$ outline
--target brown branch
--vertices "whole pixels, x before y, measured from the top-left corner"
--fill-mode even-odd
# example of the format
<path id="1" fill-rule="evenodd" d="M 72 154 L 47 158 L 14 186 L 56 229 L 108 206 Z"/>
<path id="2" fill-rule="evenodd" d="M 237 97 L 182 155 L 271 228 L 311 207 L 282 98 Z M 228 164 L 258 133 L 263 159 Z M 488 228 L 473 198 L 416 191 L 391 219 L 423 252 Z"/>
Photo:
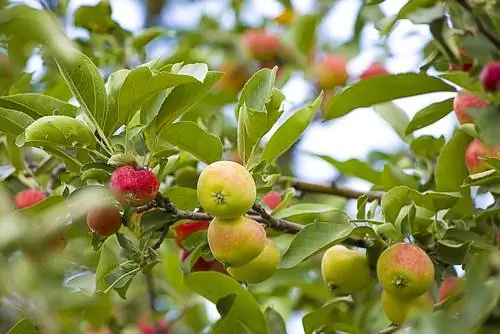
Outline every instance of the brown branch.
<path id="1" fill-rule="evenodd" d="M 315 193 L 328 194 L 343 197 L 349 199 L 356 199 L 364 195 L 366 195 L 371 202 L 376 199 L 381 200 L 382 195 L 378 193 L 367 193 L 355 190 L 349 188 L 332 185 L 333 186 L 310 183 L 301 181 L 294 181 L 293 187 L 300 191 L 308 193 Z"/>
<path id="2" fill-rule="evenodd" d="M 282 219 L 278 219 L 269 214 L 264 207 L 259 204 L 255 203 L 252 208 L 254 210 L 261 216 L 265 225 L 270 228 L 286 233 L 290 233 L 294 234 L 299 232 L 303 227 L 303 225 L 287 221 Z"/>
<path id="3" fill-rule="evenodd" d="M 496 48 L 500 50 L 500 41 L 486 26 L 481 20 L 481 19 L 474 14 L 474 11 L 473 7 L 469 4 L 467 0 L 457 0 L 458 4 L 463 8 L 473 17 L 478 29 Z"/>

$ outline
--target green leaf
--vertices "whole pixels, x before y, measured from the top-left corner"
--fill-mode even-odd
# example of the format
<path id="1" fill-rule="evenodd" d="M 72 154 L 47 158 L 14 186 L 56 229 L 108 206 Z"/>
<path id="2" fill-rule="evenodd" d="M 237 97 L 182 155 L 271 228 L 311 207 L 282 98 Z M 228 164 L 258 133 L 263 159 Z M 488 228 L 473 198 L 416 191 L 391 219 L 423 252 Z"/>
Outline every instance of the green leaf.
<path id="1" fill-rule="evenodd" d="M 267 334 L 268 330 L 266 320 L 264 315 L 261 311 L 258 303 L 248 291 L 236 281 L 230 277 L 216 272 L 197 272 L 189 275 L 185 280 L 185 284 L 193 291 L 206 298 L 213 303 L 217 303 L 224 298 L 231 295 L 236 296 L 230 308 L 217 325 L 215 329 L 217 333 L 241 333 L 241 327 L 248 329 L 251 333 L 260 334 Z"/>
<path id="2" fill-rule="evenodd" d="M 11 134 L 16 136 L 22 134 L 27 127 L 34 121 L 31 117 L 21 112 L 14 110 L 0 107 L 0 132 Z"/>
<path id="3" fill-rule="evenodd" d="M 435 212 L 441 210 L 450 208 L 454 206 L 463 196 L 458 192 L 445 192 L 427 191 L 423 193 L 418 193 L 420 192 L 409 190 L 409 198 L 415 202 L 419 206 Z"/>
<path id="4" fill-rule="evenodd" d="M 70 104 L 61 100 L 45 95 L 34 93 L 24 93 L 26 94 L 21 94 L 5 96 L 0 97 L 0 107 L 16 110 L 22 112 L 35 119 L 43 116 L 62 115 L 74 117 L 77 112 L 77 108 Z"/>
<path id="5" fill-rule="evenodd" d="M 277 69 L 278 68 L 271 69 L 265 68 L 256 72 L 247 82 L 241 92 L 241 95 L 238 102 L 238 109 L 245 104 L 247 108 L 260 112 L 266 112 L 266 103 L 268 103 L 273 93 Z"/>
<path id="6" fill-rule="evenodd" d="M 500 146 L 500 106 L 495 104 L 489 104 L 486 108 L 480 109 L 476 109 L 472 108 L 467 110 L 474 120 L 478 130 L 480 138 L 488 145 L 492 147 Z"/>
<path id="7" fill-rule="evenodd" d="M 390 164 L 386 164 L 382 173 L 381 177 L 382 183 L 384 187 L 384 190 L 388 191 L 394 187 L 402 185 L 408 186 L 409 188 L 416 189 L 418 188 L 418 183 L 416 179 L 410 175 L 405 174 L 399 167 Z"/>
<path id="8" fill-rule="evenodd" d="M 140 51 L 141 50 L 148 44 L 153 40 L 161 36 L 168 35 L 169 33 L 168 31 L 163 28 L 159 27 L 152 27 L 144 30 L 140 33 L 132 38 L 132 42 L 131 43 L 133 47 L 136 51 Z"/>
<path id="9" fill-rule="evenodd" d="M 462 197 L 452 209 L 453 213 L 459 216 L 469 216 L 472 212 L 473 205 L 469 188 L 462 188 L 461 186 L 469 174 L 465 164 L 465 150 L 472 138 L 460 130 L 456 130 L 452 138 L 443 148 L 438 158 L 435 170 L 436 190 L 443 192 L 460 192 Z"/>
<path id="10" fill-rule="evenodd" d="M 321 104 L 323 95 L 321 93 L 316 100 L 312 104 L 297 111 L 280 126 L 265 145 L 262 155 L 262 158 L 269 162 L 273 162 L 278 157 L 289 149 L 299 138 L 314 118 Z"/>
<path id="11" fill-rule="evenodd" d="M 440 79 L 423 74 L 411 73 L 391 75 L 368 78 L 357 82 L 346 88 L 332 98 L 325 113 L 325 119 L 331 119 L 340 117 L 348 113 L 357 108 L 366 107 L 400 98 L 442 91 L 456 91 L 453 87 L 447 84 Z"/>
<path id="12" fill-rule="evenodd" d="M 156 126 L 156 130 L 158 133 L 165 127 L 169 126 L 171 123 L 205 97 L 217 82 L 224 74 L 220 72 L 210 71 L 207 74 L 203 83 L 198 82 L 182 85 L 174 88 L 162 105 L 157 117 Z"/>
<path id="13" fill-rule="evenodd" d="M 130 72 L 130 70 L 126 69 L 122 69 L 115 72 L 111 73 L 106 84 L 108 105 L 109 112 L 104 125 L 103 126 L 103 131 L 106 136 L 110 136 L 119 128 L 120 124 L 118 117 L 118 107 L 120 91 L 123 84 L 125 80 Z"/>
<path id="14" fill-rule="evenodd" d="M 396 220 L 402 207 L 408 203 L 408 198 L 409 188 L 405 186 L 398 186 L 391 189 L 384 194 L 381 201 L 381 206 L 387 221 L 394 223 Z"/>
<path id="15" fill-rule="evenodd" d="M 182 121 L 173 124 L 161 132 L 159 137 L 173 145 L 191 154 L 200 160 L 208 164 L 220 160 L 222 156 L 222 143 L 218 137 L 207 132 L 193 122 L 186 122 Z"/>
<path id="16" fill-rule="evenodd" d="M 375 232 L 370 227 L 366 226 L 355 227 L 350 224 L 314 223 L 313 223 L 306 226 L 298 233 L 294 237 L 291 243 L 283 255 L 280 264 L 280 268 L 290 268 L 299 264 L 314 255 L 319 253 L 332 245 L 340 243 L 350 236 L 351 234 L 364 235 L 366 234 L 375 235 Z"/>
<path id="17" fill-rule="evenodd" d="M 165 195 L 168 196 L 176 207 L 182 210 L 194 210 L 198 205 L 197 193 L 195 189 L 179 187 L 170 187 L 165 191 Z"/>
<path id="18" fill-rule="evenodd" d="M 275 214 L 276 217 L 284 219 L 301 215 L 318 215 L 324 213 L 333 212 L 337 211 L 344 212 L 337 208 L 327 204 L 307 203 L 299 203 L 301 204 L 296 204 L 281 210 Z"/>
<path id="19" fill-rule="evenodd" d="M 381 184 L 381 172 L 376 170 L 369 164 L 365 162 L 355 159 L 351 159 L 346 161 L 340 161 L 325 155 L 311 154 L 320 158 L 334 166 L 338 170 L 340 174 L 352 176 L 365 180 L 374 184 Z"/>
<path id="20" fill-rule="evenodd" d="M 8 334 L 40 334 L 42 333 L 40 329 L 28 319 L 23 319 L 18 322 L 12 327 L 10 329 L 7 333 Z"/>
<path id="21" fill-rule="evenodd" d="M 295 49 L 301 53 L 305 57 L 309 56 L 316 45 L 316 34 L 317 28 L 321 18 L 321 15 L 317 14 L 307 14 L 299 17 L 294 20 L 291 33 L 293 42 Z"/>
<path id="22" fill-rule="evenodd" d="M 52 145 L 56 145 L 64 147 L 82 146 L 92 148 L 96 146 L 96 138 L 90 129 L 83 123 L 73 118 L 66 116 L 45 116 L 38 119 L 27 127 L 24 133 L 24 138 L 18 136 L 19 140 L 15 143 L 23 144 L 26 142 L 46 142 Z"/>
<path id="23" fill-rule="evenodd" d="M 155 72 L 145 65 L 137 67 L 128 73 L 121 87 L 117 97 L 117 104 L 118 120 L 124 124 L 128 124 L 131 119 L 144 103 L 163 90 L 180 85 L 198 83 L 202 85 L 208 70 L 206 64 L 191 64 L 186 67 L 185 74 L 182 73 L 182 67 L 180 73 L 163 72 Z"/>
<path id="24" fill-rule="evenodd" d="M 265 314 L 267 322 L 269 329 L 269 334 L 287 334 L 286 329 L 286 324 L 283 318 L 280 313 L 279 313 L 271 307 L 269 307 L 265 310 Z"/>
<path id="25" fill-rule="evenodd" d="M 91 6 L 85 5 L 79 7 L 74 14 L 74 23 L 76 27 L 81 27 L 88 30 L 92 32 L 103 34 L 108 32 L 112 29 L 117 25 L 111 18 L 112 12 L 111 5 L 106 1 L 97 3 L 95 6 Z"/>
<path id="26" fill-rule="evenodd" d="M 312 334 L 328 325 L 337 324 L 335 325 L 345 324 L 344 331 L 350 333 L 357 333 L 357 331 L 352 331 L 351 319 L 349 311 L 352 301 L 347 297 L 339 297 L 331 300 L 325 305 L 305 315 L 302 320 L 304 330 L 306 334 Z"/>
<path id="27" fill-rule="evenodd" d="M 453 240 L 439 240 L 437 243 L 437 254 L 440 260 L 448 264 L 455 265 L 459 265 L 465 263 L 470 251 L 471 246 L 471 242 L 466 242 L 460 243 Z"/>
<path id="28" fill-rule="evenodd" d="M 427 126 L 436 122 L 441 119 L 447 115 L 452 111 L 453 107 L 453 98 L 431 104 L 423 109 L 417 112 L 407 126 L 405 132 L 406 135 L 410 134 L 417 130 Z"/>
<path id="29" fill-rule="evenodd" d="M 72 93 L 83 108 L 90 119 L 94 122 L 96 126 L 101 127 L 105 124 L 108 112 L 107 97 L 103 80 L 98 69 L 90 59 L 82 53 L 75 51 L 79 55 L 72 61 L 68 61 L 62 58 L 56 58 L 56 62 L 63 77 Z"/>
<path id="30" fill-rule="evenodd" d="M 445 136 L 440 136 L 438 139 L 428 135 L 424 135 L 417 138 L 411 141 L 410 146 L 411 150 L 418 156 L 431 159 L 435 158 L 441 151 L 446 142 Z"/>
<path id="31" fill-rule="evenodd" d="M 375 112 L 381 116 L 396 132 L 400 137 L 402 139 L 406 141 L 409 139 L 405 133 L 405 131 L 409 122 L 409 119 L 407 115 L 402 109 L 398 107 L 393 103 L 383 103 L 385 104 L 376 105 L 374 108 Z"/>
<path id="32" fill-rule="evenodd" d="M 110 285 L 106 282 L 105 278 L 113 269 L 117 267 L 119 263 L 117 257 L 113 251 L 112 248 L 116 243 L 112 238 L 108 238 L 101 247 L 101 251 L 96 271 L 96 291 L 104 291 Z"/>
<path id="33" fill-rule="evenodd" d="M 450 81 L 455 84 L 471 92 L 479 93 L 483 93 L 480 81 L 476 79 L 476 77 L 471 76 L 468 72 L 457 71 L 453 72 L 445 73 L 438 76 L 444 79 Z"/>

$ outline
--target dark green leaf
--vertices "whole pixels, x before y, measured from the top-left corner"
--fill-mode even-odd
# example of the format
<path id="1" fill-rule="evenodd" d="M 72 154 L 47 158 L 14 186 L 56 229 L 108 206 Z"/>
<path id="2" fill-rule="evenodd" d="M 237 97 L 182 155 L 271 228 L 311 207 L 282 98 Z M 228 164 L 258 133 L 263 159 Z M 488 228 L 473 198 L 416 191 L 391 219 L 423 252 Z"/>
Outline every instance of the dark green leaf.
<path id="1" fill-rule="evenodd" d="M 500 105 L 491 104 L 487 107 L 482 109 L 468 109 L 467 111 L 473 118 L 477 127 L 480 137 L 486 144 L 492 147 L 500 146 Z"/>
<path id="2" fill-rule="evenodd" d="M 328 106 L 325 115 L 326 120 L 340 117 L 357 108 L 366 107 L 400 98 L 442 91 L 454 91 L 455 89 L 441 80 L 424 74 L 408 73 L 402 74 L 373 77 L 358 81 L 334 96 Z"/>
<path id="3" fill-rule="evenodd" d="M 346 327 L 342 328 L 346 331 L 350 333 L 352 329 L 351 324 L 352 320 L 349 314 L 349 310 L 351 302 L 348 297 L 339 297 L 330 301 L 325 305 L 305 315 L 302 320 L 304 330 L 306 334 L 311 334 L 330 324 L 335 324 L 339 325 L 343 323 Z M 351 332 L 356 333 L 357 331 Z"/>
<path id="4" fill-rule="evenodd" d="M 287 334 L 286 329 L 286 324 L 283 318 L 280 313 L 279 313 L 271 307 L 269 307 L 265 310 L 265 314 L 269 330 L 269 334 Z"/>
<path id="5" fill-rule="evenodd" d="M 28 319 L 23 319 L 15 324 L 7 333 L 8 334 L 39 334 L 43 333 L 41 331 L 33 322 Z"/>
<path id="6" fill-rule="evenodd" d="M 439 240 L 437 244 L 437 254 L 440 260 L 448 264 L 457 265 L 465 263 L 471 246 L 471 242 L 467 242 L 461 243 L 451 240 Z"/>
<path id="7" fill-rule="evenodd" d="M 417 130 L 427 126 L 436 122 L 447 115 L 452 111 L 453 107 L 453 99 L 450 98 L 440 102 L 433 103 L 417 112 L 410 122 L 406 128 L 405 132 L 407 135 Z"/>

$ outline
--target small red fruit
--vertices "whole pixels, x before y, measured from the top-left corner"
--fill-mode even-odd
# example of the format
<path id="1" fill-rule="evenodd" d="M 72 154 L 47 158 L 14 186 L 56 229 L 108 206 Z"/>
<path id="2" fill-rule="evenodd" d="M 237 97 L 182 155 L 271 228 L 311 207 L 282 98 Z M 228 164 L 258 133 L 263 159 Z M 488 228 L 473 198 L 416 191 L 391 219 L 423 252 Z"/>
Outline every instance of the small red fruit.
<path id="1" fill-rule="evenodd" d="M 490 92 L 494 92 L 500 90 L 500 61 L 490 62 L 486 64 L 480 74 L 480 79 L 484 90 Z"/>
<path id="2" fill-rule="evenodd" d="M 474 139 L 467 147 L 465 153 L 465 159 L 466 165 L 468 169 L 471 174 L 482 172 L 487 170 L 491 168 L 486 162 L 480 159 L 486 157 L 494 157 L 500 154 L 500 145 L 493 148 L 488 147 L 485 143 L 478 139 Z"/>
<path id="3" fill-rule="evenodd" d="M 453 108 L 458 119 L 461 124 L 472 123 L 474 122 L 472 117 L 467 113 L 467 110 L 472 108 L 479 109 L 486 107 L 489 103 L 489 101 L 477 96 L 473 95 L 465 90 L 461 90 L 455 97 L 453 103 Z"/>
<path id="4" fill-rule="evenodd" d="M 457 277 L 453 276 L 448 276 L 450 277 L 445 277 L 440 287 L 439 292 L 439 300 L 440 302 L 444 300 L 449 297 L 454 296 L 459 293 L 461 289 L 461 285 L 462 281 Z"/>
<path id="5" fill-rule="evenodd" d="M 182 247 L 182 242 L 186 239 L 192 234 L 198 231 L 207 230 L 210 222 L 208 221 L 188 221 L 181 224 L 175 225 L 174 229 L 176 236 L 175 243 L 180 247 Z"/>
<path id="6" fill-rule="evenodd" d="M 137 328 L 138 328 L 140 334 L 167 334 L 169 333 L 167 321 L 165 319 L 161 319 L 157 320 L 155 324 L 151 324 L 147 321 L 146 316 L 142 316 L 139 320 L 137 324 Z"/>
<path id="7" fill-rule="evenodd" d="M 151 170 L 143 169 L 137 170 L 130 166 L 124 166 L 116 169 L 111 176 L 110 184 L 110 188 L 116 200 L 123 204 L 133 207 L 145 205 L 154 200 L 159 190 L 159 182 L 157 177 Z"/>
<path id="8" fill-rule="evenodd" d="M 15 198 L 15 203 L 17 208 L 20 209 L 30 207 L 46 199 L 47 198 L 46 194 L 39 190 L 35 189 L 25 189 L 18 193 Z"/>
<path id="9" fill-rule="evenodd" d="M 385 68 L 380 62 L 374 62 L 363 72 L 359 75 L 361 79 L 365 79 L 370 77 L 388 75 L 389 73 Z"/>
<path id="10" fill-rule="evenodd" d="M 248 51 L 253 57 L 259 60 L 269 60 L 277 56 L 279 53 L 281 45 L 279 36 L 265 30 L 259 29 L 253 29 L 245 32 L 241 37 L 241 43 Z"/>
<path id="11" fill-rule="evenodd" d="M 107 237 L 117 232 L 121 225 L 121 215 L 119 211 L 116 207 L 113 206 L 109 207 L 104 207 L 95 209 L 91 211 L 87 214 L 87 223 L 91 230 L 95 231 L 99 235 L 103 237 Z"/>
<path id="12" fill-rule="evenodd" d="M 274 209 L 280 204 L 282 200 L 281 195 L 279 192 L 275 191 L 271 191 L 262 197 L 262 201 L 272 210 Z"/>
<path id="13" fill-rule="evenodd" d="M 318 84 L 321 88 L 326 89 L 330 89 L 339 86 L 345 85 L 348 79 L 349 75 L 347 71 L 347 60 L 344 56 L 336 54 L 329 54 L 324 56 L 315 64 L 313 70 Z"/>

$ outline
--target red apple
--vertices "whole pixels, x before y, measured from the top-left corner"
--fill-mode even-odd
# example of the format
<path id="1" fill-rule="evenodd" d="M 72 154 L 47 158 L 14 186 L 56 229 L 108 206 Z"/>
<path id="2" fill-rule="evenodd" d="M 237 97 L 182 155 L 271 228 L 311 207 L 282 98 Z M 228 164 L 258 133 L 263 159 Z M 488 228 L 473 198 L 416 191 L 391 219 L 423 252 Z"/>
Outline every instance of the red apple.
<path id="1" fill-rule="evenodd" d="M 455 97 L 453 103 L 453 107 L 457 118 L 461 124 L 473 123 L 473 118 L 466 111 L 473 108 L 480 109 L 486 107 L 489 103 L 489 101 L 482 98 L 474 95 L 465 90 L 461 90 Z"/>
<path id="2" fill-rule="evenodd" d="M 268 31 L 261 29 L 253 29 L 245 32 L 241 37 L 241 42 L 243 46 L 247 49 L 250 55 L 259 60 L 271 60 L 279 54 L 281 48 L 280 37 Z"/>
<path id="3" fill-rule="evenodd" d="M 460 279 L 458 277 L 452 276 L 447 276 L 449 277 L 445 277 L 440 287 L 439 292 L 439 301 L 442 301 L 451 296 L 453 296 L 460 292 L 462 283 Z"/>
<path id="4" fill-rule="evenodd" d="M 139 320 L 137 324 L 137 328 L 138 328 L 140 334 L 167 334 L 169 333 L 168 326 L 166 319 L 161 319 L 157 320 L 155 324 L 151 324 L 147 321 L 147 317 L 146 316 L 142 316 Z"/>
<path id="5" fill-rule="evenodd" d="M 207 230 L 210 223 L 209 221 L 187 221 L 183 223 L 176 225 L 174 229 L 176 236 L 175 243 L 180 247 L 182 247 L 182 242 L 186 239 L 192 234 L 198 231 Z"/>
<path id="6" fill-rule="evenodd" d="M 151 170 L 145 169 L 136 169 L 131 166 L 123 166 L 116 169 L 111 176 L 110 184 L 110 188 L 116 200 L 125 205 L 136 207 L 145 205 L 154 200 L 159 190 L 159 181 L 155 174 Z"/>
<path id="7" fill-rule="evenodd" d="M 262 201 L 272 210 L 274 209 L 280 204 L 282 200 L 281 195 L 279 192 L 275 191 L 271 191 L 262 197 Z"/>
<path id="8" fill-rule="evenodd" d="M 339 86 L 343 86 L 347 82 L 349 75 L 347 71 L 347 60 L 344 56 L 337 54 L 327 54 L 317 61 L 313 69 L 316 80 L 319 86 L 324 89 L 330 89 Z"/>
<path id="9" fill-rule="evenodd" d="M 466 164 L 468 169 L 471 174 L 482 172 L 490 169 L 489 165 L 484 161 L 480 158 L 487 157 L 492 157 L 500 155 L 500 144 L 494 148 L 489 147 L 479 139 L 474 139 L 467 147 L 465 153 L 465 158 Z"/>
<path id="10" fill-rule="evenodd" d="M 486 64 L 480 74 L 480 79 L 483 87 L 485 91 L 494 92 L 500 90 L 500 61 L 493 61 Z"/>
<path id="11" fill-rule="evenodd" d="M 382 63 L 378 62 L 374 62 L 364 71 L 360 74 L 360 79 L 365 79 L 370 77 L 388 75 L 389 73 L 385 68 Z"/>
<path id="12" fill-rule="evenodd" d="M 15 203 L 17 208 L 20 209 L 30 207 L 42 201 L 47 198 L 46 194 L 43 192 L 37 189 L 25 189 L 18 193 L 15 198 Z"/>

